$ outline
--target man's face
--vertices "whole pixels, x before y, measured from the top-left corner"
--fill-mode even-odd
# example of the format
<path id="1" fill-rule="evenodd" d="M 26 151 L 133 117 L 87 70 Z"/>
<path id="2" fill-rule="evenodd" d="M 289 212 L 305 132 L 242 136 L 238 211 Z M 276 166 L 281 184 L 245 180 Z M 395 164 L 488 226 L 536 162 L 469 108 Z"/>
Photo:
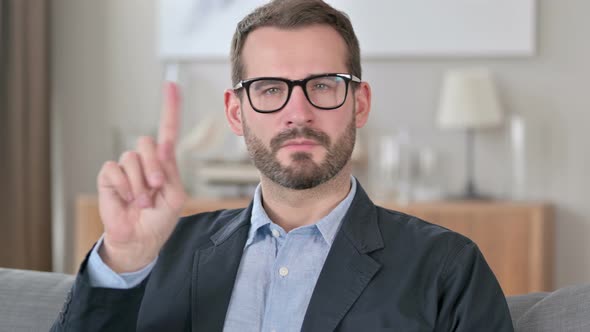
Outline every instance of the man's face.
<path id="1" fill-rule="evenodd" d="M 349 85 L 349 92 L 345 102 L 341 107 L 333 110 L 320 110 L 309 103 L 300 87 L 294 87 L 289 100 L 285 107 L 278 112 L 262 114 L 253 110 L 244 90 L 240 102 L 238 134 L 243 134 L 252 160 L 264 176 L 285 187 L 295 189 L 308 189 L 325 182 L 339 173 L 349 160 L 354 146 L 356 129 L 365 122 L 364 118 L 360 123 L 355 115 L 355 95 Z M 244 79 L 260 77 L 280 77 L 290 79 L 302 79 L 313 75 L 329 73 L 348 73 L 346 62 L 347 52 L 345 42 L 333 28 L 321 25 L 287 30 L 270 27 L 259 28 L 250 33 L 243 48 L 242 58 L 245 68 Z"/>

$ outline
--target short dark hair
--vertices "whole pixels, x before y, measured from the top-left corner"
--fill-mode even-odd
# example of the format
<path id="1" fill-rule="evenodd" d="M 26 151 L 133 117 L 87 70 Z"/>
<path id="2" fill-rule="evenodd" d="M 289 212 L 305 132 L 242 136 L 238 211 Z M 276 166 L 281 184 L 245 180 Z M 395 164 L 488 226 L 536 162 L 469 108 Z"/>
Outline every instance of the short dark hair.
<path id="1" fill-rule="evenodd" d="M 274 0 L 269 3 L 257 8 L 238 23 L 232 41 L 231 47 L 232 85 L 237 84 L 243 77 L 245 68 L 241 58 L 243 47 L 248 34 L 257 28 L 269 26 L 288 29 L 302 27 L 317 24 L 324 24 L 333 27 L 343 38 L 347 46 L 348 54 L 346 62 L 347 67 L 351 74 L 361 78 L 360 49 L 358 41 L 349 18 L 345 13 L 334 8 L 321 0 Z"/>

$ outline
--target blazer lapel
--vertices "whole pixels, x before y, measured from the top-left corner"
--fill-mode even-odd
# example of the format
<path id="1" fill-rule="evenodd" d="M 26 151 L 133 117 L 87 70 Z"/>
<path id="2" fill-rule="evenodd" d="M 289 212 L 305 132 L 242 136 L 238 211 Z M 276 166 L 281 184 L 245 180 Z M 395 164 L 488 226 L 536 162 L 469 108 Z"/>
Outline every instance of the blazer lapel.
<path id="1" fill-rule="evenodd" d="M 211 247 L 195 252 L 193 259 L 193 267 L 191 285 L 191 300 L 192 306 L 191 311 L 192 331 L 222 331 L 237 272 L 242 255 L 244 246 L 247 239 L 252 205 L 251 205 L 230 222 L 210 238 L 213 243 Z"/>
<path id="2" fill-rule="evenodd" d="M 357 193 L 344 219 L 326 260 L 317 282 L 306 313 L 301 331 L 333 331 L 381 267 L 381 265 L 367 254 L 383 247 L 383 242 L 378 224 L 376 208 L 357 181 Z"/>

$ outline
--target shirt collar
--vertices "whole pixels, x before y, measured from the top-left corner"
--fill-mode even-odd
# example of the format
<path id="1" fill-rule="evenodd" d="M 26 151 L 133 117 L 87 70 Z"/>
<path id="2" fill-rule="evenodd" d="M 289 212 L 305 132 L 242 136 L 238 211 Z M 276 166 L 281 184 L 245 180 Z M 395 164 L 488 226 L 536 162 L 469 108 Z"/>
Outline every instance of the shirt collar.
<path id="1" fill-rule="evenodd" d="M 322 235 L 327 244 L 331 246 L 342 221 L 342 220 L 349 208 L 356 193 L 357 184 L 355 178 L 351 175 L 351 188 L 346 198 L 339 203 L 329 214 L 319 220 L 315 224 L 309 226 L 316 226 Z M 259 184 L 256 188 L 253 199 L 253 204 L 251 220 L 251 225 L 246 243 L 246 247 L 250 245 L 253 242 L 258 230 L 267 225 L 274 224 L 265 211 L 262 204 L 262 198 L 261 185 Z"/>

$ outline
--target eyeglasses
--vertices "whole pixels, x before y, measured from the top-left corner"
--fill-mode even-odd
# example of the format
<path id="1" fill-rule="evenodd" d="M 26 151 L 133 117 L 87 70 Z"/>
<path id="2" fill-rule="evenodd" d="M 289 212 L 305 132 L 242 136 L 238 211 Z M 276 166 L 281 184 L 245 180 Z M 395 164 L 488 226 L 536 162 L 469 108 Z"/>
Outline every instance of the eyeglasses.
<path id="1" fill-rule="evenodd" d="M 238 90 L 242 88 L 246 90 L 250 104 L 254 110 L 260 113 L 269 113 L 276 112 L 285 107 L 289 100 L 294 86 L 301 86 L 307 99 L 314 107 L 324 110 L 331 110 L 341 107 L 344 103 L 347 97 L 349 82 L 361 83 L 361 79 L 351 74 L 341 74 L 333 73 L 328 74 L 315 75 L 301 80 L 291 80 L 283 78 L 273 77 L 266 77 L 254 78 L 238 82 L 233 89 Z"/>

